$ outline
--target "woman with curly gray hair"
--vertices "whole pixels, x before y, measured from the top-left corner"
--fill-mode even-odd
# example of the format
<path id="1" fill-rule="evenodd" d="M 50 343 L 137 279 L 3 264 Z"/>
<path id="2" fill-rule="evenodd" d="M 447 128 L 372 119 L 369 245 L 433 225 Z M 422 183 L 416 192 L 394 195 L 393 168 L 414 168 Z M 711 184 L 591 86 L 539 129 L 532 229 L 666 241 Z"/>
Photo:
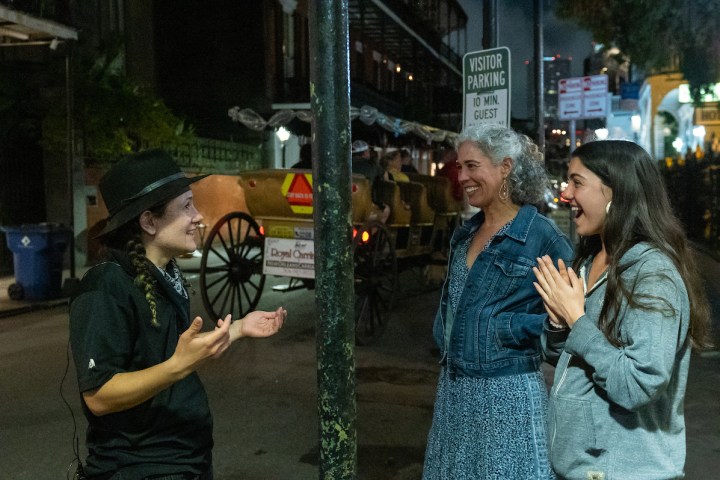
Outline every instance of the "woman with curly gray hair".
<path id="1" fill-rule="evenodd" d="M 433 329 L 434 337 L 440 349 L 442 365 L 432 425 L 428 438 L 423 479 L 498 479 L 519 478 L 554 479 L 546 446 L 547 393 L 541 369 L 540 338 L 544 328 L 552 328 L 540 297 L 533 285 L 534 277 L 532 269 L 542 255 L 571 260 L 573 247 L 552 221 L 541 215 L 534 205 L 541 201 L 547 181 L 541 153 L 528 137 L 500 125 L 481 125 L 468 128 L 460 134 L 457 144 L 459 179 L 471 205 L 481 210 L 457 229 L 452 238 L 448 272 Z"/>

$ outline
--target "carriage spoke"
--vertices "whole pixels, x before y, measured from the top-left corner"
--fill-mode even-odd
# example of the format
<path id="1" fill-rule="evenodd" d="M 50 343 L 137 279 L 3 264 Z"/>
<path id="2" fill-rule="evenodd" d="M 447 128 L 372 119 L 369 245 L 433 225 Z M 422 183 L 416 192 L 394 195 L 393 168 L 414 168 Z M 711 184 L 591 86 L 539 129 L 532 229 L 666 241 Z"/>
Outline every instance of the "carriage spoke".
<path id="1" fill-rule="evenodd" d="M 227 225 L 228 236 L 229 246 L 229 251 L 235 254 L 235 247 L 238 242 L 239 235 L 240 234 L 236 235 L 236 225 L 239 221 L 236 219 L 231 219 Z"/>
<path id="2" fill-rule="evenodd" d="M 245 257 L 247 253 L 250 249 L 251 247 L 249 243 L 249 241 L 251 238 L 251 228 L 252 226 L 248 223 L 243 236 L 242 255 L 243 256 Z"/>
<path id="3" fill-rule="evenodd" d="M 243 247 L 242 238 L 243 238 L 242 234 L 243 222 L 238 219 L 235 231 L 236 235 L 233 241 L 233 252 L 238 255 Z"/>
<path id="4" fill-rule="evenodd" d="M 223 281 L 226 281 L 229 277 L 229 273 L 224 274 L 226 275 L 221 276 L 217 279 L 212 282 L 205 287 L 208 288 L 208 289 L 213 287 L 219 283 Z"/>
<path id="5" fill-rule="evenodd" d="M 221 233 L 219 233 L 218 236 L 218 238 L 222 244 L 223 249 L 230 254 L 231 250 L 226 243 L 225 239 Z M 228 254 L 227 261 L 228 262 L 230 261 L 230 257 Z"/>
<path id="6" fill-rule="evenodd" d="M 355 271 L 356 317 L 356 341 L 360 344 L 368 344 L 378 339 L 384 332 L 392 306 L 396 277 L 396 262 L 394 249 L 386 226 L 378 224 L 371 224 L 365 231 L 371 235 L 366 243 L 360 243 L 362 232 L 355 238 Z"/>
<path id="7" fill-rule="evenodd" d="M 207 273 L 211 274 L 225 272 L 223 273 L 228 273 L 230 269 L 226 266 L 217 266 L 215 267 L 207 267 L 206 270 Z"/>
<path id="8" fill-rule="evenodd" d="M 208 313 L 215 317 L 231 313 L 235 316 L 244 315 L 256 306 L 261 296 L 265 278 L 260 269 L 263 262 L 263 238 L 256 222 L 245 212 L 235 212 L 226 215 L 211 229 L 206 243 L 209 247 L 204 249 L 201 264 L 200 284 L 203 302 Z M 209 260 L 215 261 L 216 256 L 223 264 L 219 267 L 207 265 Z"/>
<path id="9" fill-rule="evenodd" d="M 226 307 L 228 300 L 231 295 L 232 291 L 232 283 L 228 282 L 223 289 L 225 291 L 220 310 L 216 314 L 217 317 L 219 317 L 223 314 L 221 312 L 227 311 Z M 229 284 L 230 288 L 225 289 Z"/>
<path id="10" fill-rule="evenodd" d="M 242 288 L 242 292 L 243 292 L 248 303 L 248 305 L 252 305 L 252 301 L 249 293 L 244 284 L 241 284 L 240 287 Z M 240 290 L 238 293 L 239 297 L 240 295 Z"/>
<path id="11" fill-rule="evenodd" d="M 229 284 L 228 277 L 221 277 L 221 280 L 226 280 L 224 284 L 222 285 L 213 299 L 212 302 L 214 304 L 222 294 Z"/>
<path id="12" fill-rule="evenodd" d="M 230 261 L 229 257 L 226 257 L 220 252 L 212 246 L 210 246 L 209 250 L 213 253 L 221 260 L 226 264 L 230 262 Z"/>

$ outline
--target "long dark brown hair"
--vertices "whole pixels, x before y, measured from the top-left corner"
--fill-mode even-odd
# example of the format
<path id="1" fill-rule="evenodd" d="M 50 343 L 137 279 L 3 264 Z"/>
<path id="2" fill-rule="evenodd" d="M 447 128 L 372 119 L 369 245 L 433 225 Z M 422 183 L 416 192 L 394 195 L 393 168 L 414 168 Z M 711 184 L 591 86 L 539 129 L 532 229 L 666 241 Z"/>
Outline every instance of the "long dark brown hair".
<path id="1" fill-rule="evenodd" d="M 708 329 L 710 310 L 695 262 L 682 227 L 672 210 L 663 179 L 657 165 L 646 151 L 635 143 L 619 140 L 608 140 L 587 143 L 576 149 L 571 156 L 576 157 L 606 185 L 612 190 L 612 204 L 605 222 L 602 238 L 598 235 L 579 238 L 574 265 L 576 272 L 586 260 L 599 252 L 604 244 L 609 261 L 606 293 L 598 324 L 608 340 L 616 346 L 624 344 L 620 338 L 620 308 L 623 298 L 633 307 L 675 314 L 675 308 L 666 300 L 633 293 L 634 285 L 627 285 L 620 276 L 636 262 L 620 263 L 620 259 L 634 245 L 644 242 L 657 249 L 670 258 L 683 280 L 689 297 L 690 309 L 690 340 L 695 348 L 709 347 Z"/>

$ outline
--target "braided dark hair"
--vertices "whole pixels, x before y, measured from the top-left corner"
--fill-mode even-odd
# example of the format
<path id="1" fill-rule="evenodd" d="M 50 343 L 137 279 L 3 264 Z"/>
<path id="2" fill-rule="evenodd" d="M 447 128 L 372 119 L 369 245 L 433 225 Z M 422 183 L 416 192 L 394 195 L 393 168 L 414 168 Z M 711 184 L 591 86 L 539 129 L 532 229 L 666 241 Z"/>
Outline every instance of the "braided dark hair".
<path id="1" fill-rule="evenodd" d="M 135 274 L 134 283 L 144 294 L 152 315 L 151 320 L 152 325 L 156 327 L 160 327 L 157 317 L 156 292 L 156 281 L 150 270 L 151 266 L 151 262 L 147 259 L 145 248 L 139 238 L 133 238 L 127 243 L 126 250 L 130 257 Z"/>
<path id="2" fill-rule="evenodd" d="M 157 283 L 152 273 L 154 266 L 146 256 L 146 251 L 141 239 L 141 228 L 137 218 L 101 238 L 104 247 L 125 251 L 129 255 L 134 275 L 134 283 L 143 293 L 151 312 L 151 323 L 155 328 L 160 326 L 157 318 L 157 307 L 156 303 Z M 160 217 L 164 214 L 169 200 L 148 209 L 155 217 Z"/>

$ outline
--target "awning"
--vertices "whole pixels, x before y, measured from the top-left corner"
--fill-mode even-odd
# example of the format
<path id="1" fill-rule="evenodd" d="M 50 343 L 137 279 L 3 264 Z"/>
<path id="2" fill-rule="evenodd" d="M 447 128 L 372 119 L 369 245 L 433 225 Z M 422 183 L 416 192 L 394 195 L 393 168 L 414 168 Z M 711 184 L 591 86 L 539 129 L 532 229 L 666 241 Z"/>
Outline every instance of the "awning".
<path id="1" fill-rule="evenodd" d="M 351 121 L 358 119 L 366 125 L 377 125 L 396 135 L 413 134 L 420 137 L 429 143 L 434 142 L 453 144 L 458 134 L 418 123 L 389 116 L 379 112 L 376 108 L 366 105 L 359 108 L 351 106 L 350 113 Z M 228 115 L 234 120 L 255 131 L 261 131 L 268 127 L 274 129 L 286 125 L 296 118 L 309 124 L 312 119 L 312 111 L 308 109 L 282 109 L 266 120 L 253 110 L 248 108 L 242 109 L 237 106 L 229 110 Z"/>
<path id="2" fill-rule="evenodd" d="M 78 34 L 76 30 L 56 22 L 32 16 L 10 8 L 0 5 L 0 46 L 23 46 L 48 44 L 57 46 L 57 42 L 65 40 L 78 40 Z"/>

